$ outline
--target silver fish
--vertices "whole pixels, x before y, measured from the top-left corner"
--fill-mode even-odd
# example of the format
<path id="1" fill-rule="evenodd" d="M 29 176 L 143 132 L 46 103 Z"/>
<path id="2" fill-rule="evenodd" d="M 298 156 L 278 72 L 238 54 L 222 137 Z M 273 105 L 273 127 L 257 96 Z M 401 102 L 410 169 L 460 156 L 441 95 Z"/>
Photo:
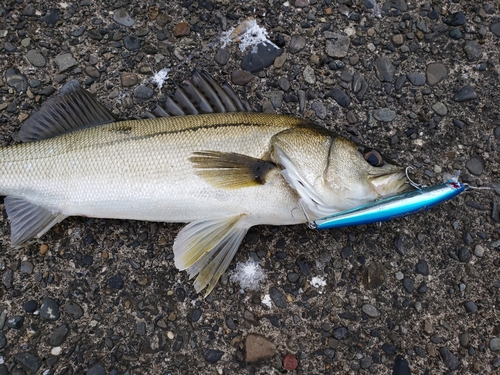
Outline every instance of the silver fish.
<path id="1" fill-rule="evenodd" d="M 352 142 L 305 120 L 288 116 L 248 112 L 246 102 L 240 101 L 228 86 L 218 86 L 208 74 L 195 71 L 193 79 L 183 85 L 147 119 L 119 120 L 90 94 L 76 85 L 70 85 L 58 96 L 48 101 L 22 125 L 19 138 L 25 142 L 0 149 L 0 195 L 6 196 L 4 202 L 11 225 L 11 245 L 19 246 L 41 236 L 53 226 L 68 216 L 76 216 L 168 222 L 189 222 L 178 234 L 173 246 L 175 265 L 181 270 L 186 270 L 191 278 L 197 275 L 194 285 L 197 293 L 206 288 L 206 294 L 210 293 L 230 263 L 249 228 L 255 225 L 287 225 L 303 223 L 404 191 L 409 187 L 403 169 L 386 161 L 374 150 L 363 152 Z"/>

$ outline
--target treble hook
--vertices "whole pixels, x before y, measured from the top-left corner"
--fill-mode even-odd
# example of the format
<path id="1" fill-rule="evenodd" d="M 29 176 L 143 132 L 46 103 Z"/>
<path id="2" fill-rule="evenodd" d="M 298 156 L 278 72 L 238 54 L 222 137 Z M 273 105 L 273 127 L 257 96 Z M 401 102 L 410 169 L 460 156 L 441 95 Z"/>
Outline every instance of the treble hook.
<path id="1" fill-rule="evenodd" d="M 308 228 L 313 230 L 318 228 L 315 222 L 311 220 L 310 219 L 300 199 L 299 199 L 298 203 L 303 212 L 305 217 L 306 217 L 307 223 Z"/>
<path id="2" fill-rule="evenodd" d="M 427 185 L 419 184 L 413 181 L 409 176 L 409 175 L 408 171 L 413 169 L 413 167 L 409 166 L 405 168 L 405 174 L 410 184 L 417 189 L 420 190 L 423 188 L 427 187 Z"/>

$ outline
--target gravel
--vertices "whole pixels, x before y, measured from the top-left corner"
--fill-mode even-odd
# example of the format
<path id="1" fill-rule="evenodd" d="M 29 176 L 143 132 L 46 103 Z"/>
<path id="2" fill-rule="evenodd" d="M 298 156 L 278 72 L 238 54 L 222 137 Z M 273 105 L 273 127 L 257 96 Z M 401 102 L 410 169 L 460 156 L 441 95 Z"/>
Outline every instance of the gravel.
<path id="1" fill-rule="evenodd" d="M 175 269 L 171 243 L 184 224 L 78 218 L 65 219 L 36 242 L 19 249 L 9 249 L 10 229 L 5 213 L 2 228 L 0 323 L 1 373 L 93 374 L 142 373 L 279 373 L 296 366 L 299 373 L 415 373 L 424 368 L 430 373 L 494 373 L 500 366 L 497 319 L 499 254 L 500 193 L 474 189 L 429 211 L 384 223 L 317 232 L 302 226 L 260 226 L 252 228 L 226 273 L 208 298 L 196 294 L 186 273 Z M 433 2 L 363 0 L 320 2 L 311 0 L 223 2 L 210 0 L 153 3 L 93 2 L 85 0 L 74 3 L 11 2 L 0 6 L 1 25 L 0 140 L 3 146 L 18 142 L 19 125 L 70 80 L 77 80 L 120 118 L 132 118 L 154 109 L 194 68 L 206 70 L 217 82 L 230 81 L 237 94 L 246 97 L 253 109 L 294 115 L 327 127 L 386 156 L 404 166 L 411 165 L 414 181 L 431 186 L 442 183 L 444 176 L 460 169 L 460 179 L 472 186 L 498 186 L 499 168 L 498 59 L 500 32 L 497 1 Z M 258 258 L 268 277 L 256 292 L 241 291 L 230 279 L 235 263 Z M 267 42 L 241 49 L 241 38 L 222 45 L 221 36 L 250 17 L 267 31 Z M 269 345 L 260 361 L 246 363 L 247 338 L 257 334 Z M 150 78 L 165 67 L 171 70 L 162 90 Z M 325 281 L 326 285 L 317 289 L 310 284 L 313 276 Z"/>

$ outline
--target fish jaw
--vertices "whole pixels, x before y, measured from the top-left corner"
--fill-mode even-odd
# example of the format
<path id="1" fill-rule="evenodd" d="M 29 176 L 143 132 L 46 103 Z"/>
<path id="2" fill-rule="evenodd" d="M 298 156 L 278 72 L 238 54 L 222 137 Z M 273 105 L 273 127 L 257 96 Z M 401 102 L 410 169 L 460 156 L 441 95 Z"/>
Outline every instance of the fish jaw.
<path id="1" fill-rule="evenodd" d="M 400 170 L 395 172 L 388 173 L 368 178 L 369 182 L 379 198 L 381 198 L 399 194 L 413 189 L 402 167 Z"/>

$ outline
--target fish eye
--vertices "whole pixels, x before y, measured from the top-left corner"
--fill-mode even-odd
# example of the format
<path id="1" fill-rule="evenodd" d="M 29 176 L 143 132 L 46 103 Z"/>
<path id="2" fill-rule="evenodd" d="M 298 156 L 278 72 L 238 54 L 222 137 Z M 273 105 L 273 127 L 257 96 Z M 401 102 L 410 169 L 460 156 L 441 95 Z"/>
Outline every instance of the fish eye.
<path id="1" fill-rule="evenodd" d="M 374 150 L 366 150 L 364 154 L 365 159 L 370 165 L 374 167 L 378 167 L 383 166 L 384 162 L 383 158 L 378 151 Z"/>

